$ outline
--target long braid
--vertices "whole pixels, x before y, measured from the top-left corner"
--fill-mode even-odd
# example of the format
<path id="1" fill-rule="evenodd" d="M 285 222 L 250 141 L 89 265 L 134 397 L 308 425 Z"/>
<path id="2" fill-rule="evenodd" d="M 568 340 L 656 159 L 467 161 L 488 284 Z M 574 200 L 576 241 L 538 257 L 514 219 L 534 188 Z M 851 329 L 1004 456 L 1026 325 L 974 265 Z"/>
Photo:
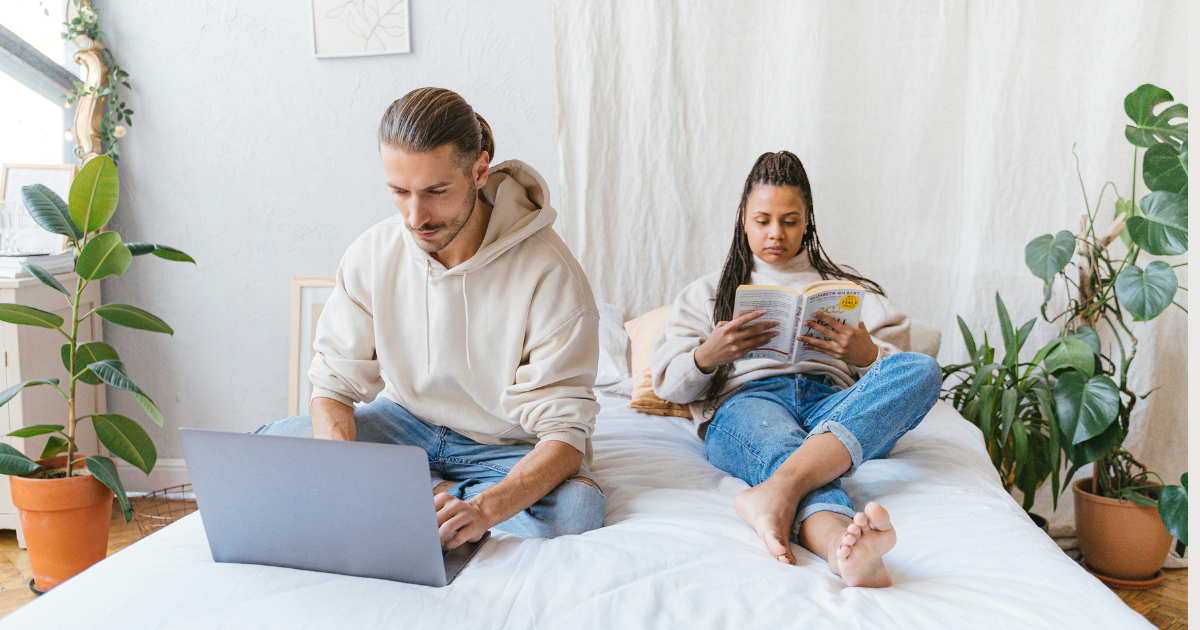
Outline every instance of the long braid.
<path id="1" fill-rule="evenodd" d="M 749 245 L 744 225 L 746 204 L 755 185 L 791 186 L 800 190 L 806 206 L 807 226 L 802 239 L 802 248 L 807 255 L 812 266 L 823 279 L 836 278 L 854 281 L 873 293 L 885 295 L 883 289 L 875 282 L 837 265 L 830 260 L 819 240 L 817 232 L 810 183 L 802 163 L 796 155 L 787 151 L 763 153 L 755 162 L 746 180 L 735 218 L 733 240 L 718 283 L 713 312 L 713 325 L 733 319 L 737 286 L 750 283 L 755 259 Z M 705 391 L 704 408 L 707 413 L 715 412 L 723 389 L 734 364 L 728 363 L 717 367 Z"/>

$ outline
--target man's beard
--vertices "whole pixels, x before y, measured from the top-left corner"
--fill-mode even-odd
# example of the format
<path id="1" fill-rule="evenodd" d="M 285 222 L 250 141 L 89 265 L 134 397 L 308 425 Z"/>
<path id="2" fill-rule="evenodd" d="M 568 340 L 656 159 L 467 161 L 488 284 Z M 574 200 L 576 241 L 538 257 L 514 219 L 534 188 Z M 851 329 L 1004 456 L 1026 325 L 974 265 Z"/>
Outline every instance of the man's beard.
<path id="1" fill-rule="evenodd" d="M 417 237 L 415 241 L 426 253 L 436 253 L 448 246 L 458 235 L 473 215 L 477 197 L 477 188 L 473 180 L 469 180 L 469 186 L 465 204 L 461 213 L 450 221 L 440 225 L 421 225 L 417 231 L 407 225 L 407 221 L 405 225 L 411 232 L 420 231 L 436 231 L 443 232 L 434 240 L 428 240 Z"/>

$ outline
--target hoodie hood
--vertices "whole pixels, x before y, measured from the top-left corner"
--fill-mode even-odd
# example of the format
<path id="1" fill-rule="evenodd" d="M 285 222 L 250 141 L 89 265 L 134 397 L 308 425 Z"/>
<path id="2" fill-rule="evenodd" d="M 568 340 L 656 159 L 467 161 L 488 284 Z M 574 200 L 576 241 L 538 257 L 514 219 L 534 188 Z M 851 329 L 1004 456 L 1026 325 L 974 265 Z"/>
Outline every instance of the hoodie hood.
<path id="1" fill-rule="evenodd" d="M 468 274 L 488 264 L 510 249 L 545 227 L 553 225 L 558 213 L 548 204 L 548 186 L 540 174 L 521 160 L 509 160 L 490 168 L 487 184 L 478 192 L 492 208 L 491 216 L 480 248 L 470 259 L 448 271 L 443 265 L 419 247 L 411 233 L 404 231 L 406 249 L 414 260 L 427 268 L 431 276 Z"/>

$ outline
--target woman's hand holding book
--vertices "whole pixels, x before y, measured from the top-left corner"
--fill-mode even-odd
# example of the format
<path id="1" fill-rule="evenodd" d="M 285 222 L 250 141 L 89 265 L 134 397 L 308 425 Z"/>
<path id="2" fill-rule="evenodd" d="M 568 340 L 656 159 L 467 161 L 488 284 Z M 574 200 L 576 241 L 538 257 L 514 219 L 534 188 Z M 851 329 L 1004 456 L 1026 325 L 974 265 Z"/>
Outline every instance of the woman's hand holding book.
<path id="1" fill-rule="evenodd" d="M 695 350 L 694 359 L 698 368 L 707 375 L 719 366 L 738 360 L 751 351 L 763 345 L 779 333 L 770 329 L 778 325 L 776 321 L 766 321 L 750 325 L 750 322 L 764 315 L 765 311 L 760 310 L 747 313 L 728 322 L 719 322 L 712 332 L 702 345 Z"/>
<path id="2" fill-rule="evenodd" d="M 805 348 L 816 350 L 857 367 L 868 367 L 878 358 L 879 349 L 872 339 L 863 322 L 859 322 L 857 328 L 853 328 L 824 313 L 820 313 L 815 316 L 819 321 L 806 321 L 807 326 L 829 338 L 825 339 L 801 335 L 797 338 L 804 343 Z"/>

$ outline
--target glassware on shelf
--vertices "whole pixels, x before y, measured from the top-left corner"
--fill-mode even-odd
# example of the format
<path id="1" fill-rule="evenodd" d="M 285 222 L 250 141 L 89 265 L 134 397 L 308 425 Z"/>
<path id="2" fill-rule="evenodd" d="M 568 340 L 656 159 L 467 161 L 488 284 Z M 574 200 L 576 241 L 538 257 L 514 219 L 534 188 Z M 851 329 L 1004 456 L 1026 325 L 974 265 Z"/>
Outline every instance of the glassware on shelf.
<path id="1" fill-rule="evenodd" d="M 30 254 L 21 247 L 21 237 L 28 227 L 34 225 L 32 218 L 26 209 L 23 202 L 19 200 L 0 200 L 0 256 L 18 256 Z"/>

